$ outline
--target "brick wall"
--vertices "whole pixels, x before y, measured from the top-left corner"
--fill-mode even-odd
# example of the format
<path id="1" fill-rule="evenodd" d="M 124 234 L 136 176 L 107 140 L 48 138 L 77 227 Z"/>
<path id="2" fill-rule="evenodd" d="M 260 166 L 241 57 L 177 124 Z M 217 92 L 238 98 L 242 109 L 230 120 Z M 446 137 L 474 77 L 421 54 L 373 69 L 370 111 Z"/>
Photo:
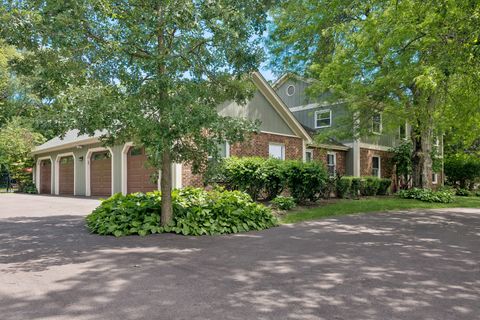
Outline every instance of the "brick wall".
<path id="1" fill-rule="evenodd" d="M 308 147 L 307 149 L 312 149 L 313 151 L 313 160 L 316 161 L 321 161 L 326 167 L 327 163 L 327 156 L 328 152 L 334 152 L 336 155 L 336 168 L 337 172 L 341 175 L 345 175 L 346 169 L 346 151 L 329 150 L 321 148 Z"/>
<path id="2" fill-rule="evenodd" d="M 267 158 L 269 157 L 269 142 L 277 143 L 281 143 L 285 145 L 285 158 L 288 160 L 303 160 L 303 142 L 301 138 L 291 137 L 266 133 L 254 133 L 244 142 L 230 145 L 230 156 L 243 157 L 257 156 Z M 182 186 L 192 186 L 199 187 L 203 186 L 203 180 L 202 176 L 193 174 L 191 170 L 191 166 L 183 164 L 182 167 Z"/>
<path id="3" fill-rule="evenodd" d="M 230 156 L 243 157 L 256 156 L 268 158 L 269 156 L 269 143 L 281 143 L 285 145 L 285 160 L 303 160 L 303 143 L 301 138 L 278 135 L 266 133 L 254 133 L 245 142 L 232 144 L 230 148 Z"/>
<path id="4" fill-rule="evenodd" d="M 390 161 L 392 154 L 391 152 L 362 148 L 360 148 L 360 168 L 361 176 L 372 176 L 372 156 L 379 156 L 381 163 L 381 178 L 392 178 L 393 172 L 393 167 Z"/>

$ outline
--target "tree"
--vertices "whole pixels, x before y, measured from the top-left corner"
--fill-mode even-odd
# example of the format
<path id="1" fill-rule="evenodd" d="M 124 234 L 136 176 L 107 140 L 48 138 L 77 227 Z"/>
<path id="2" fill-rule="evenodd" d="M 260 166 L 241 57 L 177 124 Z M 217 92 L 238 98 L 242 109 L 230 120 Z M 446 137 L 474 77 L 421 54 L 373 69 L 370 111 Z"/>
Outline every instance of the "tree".
<path id="1" fill-rule="evenodd" d="M 6 5 L 7 10 L 13 17 L 5 26 L 8 37 L 14 43 L 34 52 L 44 71 L 43 78 L 51 80 L 43 88 L 43 93 L 51 102 L 50 111 L 58 124 L 65 129 L 78 128 L 81 133 L 93 134 L 96 129 L 105 129 L 104 141 L 109 144 L 131 140 L 146 147 L 152 164 L 161 170 L 162 212 L 162 225 L 168 224 L 172 217 L 171 192 L 171 166 L 174 161 L 191 163 L 195 172 L 205 166 L 208 154 L 217 157 L 219 143 L 226 140 L 238 141 L 243 139 L 245 130 L 253 129 L 254 125 L 244 120 L 222 117 L 217 114 L 216 107 L 226 100 L 245 101 L 254 91 L 246 75 L 257 68 L 262 57 L 259 44 L 266 20 L 269 1 L 261 0 L 237 1 L 139 0 L 121 1 L 93 0 L 64 2 L 46 0 L 42 1 L 28 1 Z"/>
<path id="2" fill-rule="evenodd" d="M 0 167 L 6 168 L 12 178 L 16 180 L 21 190 L 22 186 L 31 182 L 31 172 L 27 171 L 27 170 L 32 168 L 34 163 L 31 154 L 32 148 L 45 141 L 41 134 L 34 132 L 30 125 L 20 118 L 14 118 L 0 130 Z"/>
<path id="3" fill-rule="evenodd" d="M 315 95 L 329 90 L 333 99 L 343 99 L 348 103 L 351 114 L 357 118 L 356 134 L 366 133 L 370 126 L 372 117 L 379 112 L 401 123 L 406 120 L 412 126 L 413 166 L 413 185 L 420 187 L 429 187 L 431 183 L 432 161 L 431 155 L 434 136 L 454 126 L 472 139 L 479 136 L 480 97 L 477 92 L 480 81 L 480 3 L 475 0 L 457 1 L 453 0 L 435 1 L 400 0 L 396 1 L 383 0 L 357 1 L 296 0 L 285 2 L 272 12 L 273 22 L 270 47 L 275 58 L 274 63 L 278 69 L 293 70 L 319 80 L 312 85 L 311 93 Z"/>

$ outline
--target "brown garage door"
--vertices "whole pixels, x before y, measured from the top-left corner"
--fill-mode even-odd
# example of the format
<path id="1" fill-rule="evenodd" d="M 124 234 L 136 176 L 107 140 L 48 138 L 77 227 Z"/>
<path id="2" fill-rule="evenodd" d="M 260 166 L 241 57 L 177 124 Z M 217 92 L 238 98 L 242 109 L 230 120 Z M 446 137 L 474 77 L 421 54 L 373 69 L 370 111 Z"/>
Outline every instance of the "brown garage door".
<path id="1" fill-rule="evenodd" d="M 110 196 L 112 192 L 111 187 L 112 180 L 111 179 L 112 168 L 111 161 L 111 155 L 109 151 L 102 151 L 100 152 L 96 152 L 91 155 L 90 175 L 91 191 L 91 196 Z"/>
<path id="2" fill-rule="evenodd" d="M 59 162 L 59 194 L 64 195 L 74 195 L 74 160 L 73 156 L 68 156 L 66 157 L 62 157 Z"/>
<path id="3" fill-rule="evenodd" d="M 39 192 L 42 194 L 51 194 L 51 161 L 49 160 L 42 160 L 40 163 L 40 188 Z"/>
<path id="4" fill-rule="evenodd" d="M 152 174 L 156 171 L 147 165 L 147 157 L 144 148 L 139 148 L 131 147 L 127 154 L 127 193 L 142 192 L 147 192 L 152 191 L 157 189 L 157 184 L 152 181 Z"/>

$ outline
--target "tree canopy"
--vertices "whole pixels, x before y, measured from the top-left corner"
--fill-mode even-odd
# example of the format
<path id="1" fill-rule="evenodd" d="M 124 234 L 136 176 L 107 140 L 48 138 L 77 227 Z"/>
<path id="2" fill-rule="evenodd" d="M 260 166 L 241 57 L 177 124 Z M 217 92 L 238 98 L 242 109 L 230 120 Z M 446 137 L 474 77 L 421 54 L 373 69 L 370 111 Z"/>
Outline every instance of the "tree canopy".
<path id="1" fill-rule="evenodd" d="M 318 80 L 312 85 L 311 93 L 315 95 L 329 90 L 333 99 L 343 99 L 347 101 L 352 115 L 358 116 L 360 121 L 356 123 L 358 132 L 368 129 L 372 116 L 378 112 L 401 122 L 407 121 L 412 127 L 414 185 L 426 187 L 430 185 L 432 161 L 431 157 L 432 141 L 435 135 L 455 127 L 463 134 L 464 139 L 476 139 L 480 134 L 480 97 L 477 92 L 480 81 L 480 3 L 475 0 L 459 1 L 455 0 L 433 1 L 400 0 L 396 1 L 385 0 L 353 1 L 295 0 L 282 3 L 272 14 L 273 19 L 270 48 L 274 56 L 274 65 L 277 69 L 292 70 Z"/>
<path id="2" fill-rule="evenodd" d="M 141 0 L 119 1 L 96 0 L 65 2 L 46 0 L 5 3 L 5 9 L 11 18 L 4 19 L 3 34 L 11 43 L 34 53 L 30 62 L 40 66 L 36 74 L 41 79 L 49 79 L 39 83 L 35 90 L 44 100 L 49 102 L 50 120 L 63 129 L 77 128 L 82 133 L 93 134 L 95 130 L 105 129 L 105 143 L 133 141 L 146 147 L 153 165 L 162 169 L 161 181 L 162 197 L 162 224 L 171 220 L 171 162 L 188 162 L 197 170 L 206 164 L 207 154 L 217 156 L 218 142 L 243 140 L 244 132 L 254 128 L 254 124 L 244 120 L 218 116 L 216 109 L 219 104 L 227 100 L 245 101 L 253 92 L 247 75 L 257 68 L 262 58 L 260 43 L 267 17 L 268 0 L 226 1 L 161 1 Z"/>

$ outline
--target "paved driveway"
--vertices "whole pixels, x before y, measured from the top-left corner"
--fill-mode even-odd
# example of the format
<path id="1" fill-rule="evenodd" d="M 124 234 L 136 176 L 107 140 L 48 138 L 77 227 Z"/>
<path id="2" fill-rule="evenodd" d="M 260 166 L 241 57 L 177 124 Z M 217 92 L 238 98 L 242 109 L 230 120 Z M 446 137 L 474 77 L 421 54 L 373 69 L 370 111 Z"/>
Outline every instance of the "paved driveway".
<path id="1" fill-rule="evenodd" d="M 186 237 L 167 234 L 144 237 L 113 238 L 90 235 L 85 230 L 81 211 L 87 212 L 96 203 L 92 200 L 10 195 L 0 195 L 0 236 L 0 314 L 2 319 L 432 319 L 480 319 L 480 214 L 478 210 L 447 210 L 441 211 L 384 213 L 343 217 L 280 227 L 261 232 L 217 237 Z M 21 217 L 28 215 L 27 208 L 34 208 L 32 217 Z M 49 209 L 54 215 L 48 217 Z"/>

